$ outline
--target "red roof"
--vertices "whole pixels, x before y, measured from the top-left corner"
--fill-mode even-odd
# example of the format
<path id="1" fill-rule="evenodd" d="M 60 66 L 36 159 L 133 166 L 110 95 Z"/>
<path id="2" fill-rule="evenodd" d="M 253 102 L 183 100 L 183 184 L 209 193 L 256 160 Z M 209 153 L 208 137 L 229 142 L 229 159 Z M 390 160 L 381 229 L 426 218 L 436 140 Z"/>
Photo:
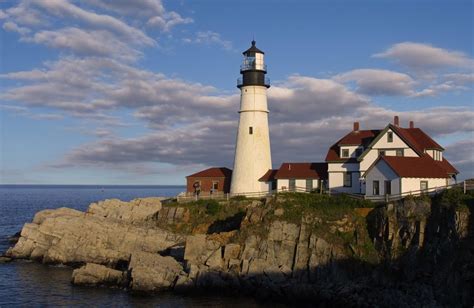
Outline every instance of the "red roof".
<path id="1" fill-rule="evenodd" d="M 458 174 L 459 172 L 455 167 L 450 164 L 444 157 L 442 161 L 435 161 L 439 166 L 445 169 L 448 174 Z"/>
<path id="2" fill-rule="evenodd" d="M 360 130 L 358 131 L 352 131 L 331 146 L 327 154 L 326 159 L 327 162 L 357 162 L 356 158 L 340 158 L 340 145 L 361 145 L 365 148 L 384 130 Z M 419 128 L 403 128 L 392 125 L 389 127 L 420 155 L 423 155 L 425 149 L 436 149 L 445 150 L 424 132 Z"/>
<path id="3" fill-rule="evenodd" d="M 448 178 L 449 174 L 445 168 L 441 167 L 440 163 L 432 159 L 429 155 L 426 154 L 421 157 L 410 157 L 388 156 L 381 156 L 380 160 L 385 161 L 392 170 L 400 177 L 423 178 Z M 377 161 L 373 164 L 375 164 L 379 161 Z"/>
<path id="4" fill-rule="evenodd" d="M 213 167 L 193 174 L 186 177 L 231 177 L 232 173 L 232 170 L 225 167 Z"/>
<path id="5" fill-rule="evenodd" d="M 279 170 L 277 169 L 269 169 L 259 180 L 259 181 L 264 182 L 268 182 L 274 180 L 276 172 Z"/>
<path id="6" fill-rule="evenodd" d="M 276 179 L 288 179 L 292 178 L 297 179 L 327 179 L 327 163 L 313 163 L 309 162 L 297 163 L 290 162 L 292 163 L 283 163 L 277 171 L 274 177 Z"/>

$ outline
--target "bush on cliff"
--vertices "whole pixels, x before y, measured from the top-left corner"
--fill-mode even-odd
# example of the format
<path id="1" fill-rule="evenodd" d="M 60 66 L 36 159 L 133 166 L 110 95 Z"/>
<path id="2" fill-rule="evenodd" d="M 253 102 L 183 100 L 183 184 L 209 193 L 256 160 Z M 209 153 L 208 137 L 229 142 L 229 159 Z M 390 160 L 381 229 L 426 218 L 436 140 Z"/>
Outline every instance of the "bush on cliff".
<path id="1" fill-rule="evenodd" d="M 207 200 L 206 207 L 206 213 L 209 215 L 215 215 L 220 212 L 221 208 L 221 206 L 217 201 L 213 200 Z"/>
<path id="2" fill-rule="evenodd" d="M 373 208 L 375 204 L 367 200 L 363 200 L 355 199 L 345 195 L 341 195 L 331 196 L 323 194 L 290 193 L 289 193 L 278 194 L 278 202 L 282 204 L 285 211 L 284 218 L 289 221 L 299 223 L 303 215 L 313 214 L 323 219 L 331 219 L 329 220 L 339 219 L 352 212 L 353 209 L 358 208 Z"/>

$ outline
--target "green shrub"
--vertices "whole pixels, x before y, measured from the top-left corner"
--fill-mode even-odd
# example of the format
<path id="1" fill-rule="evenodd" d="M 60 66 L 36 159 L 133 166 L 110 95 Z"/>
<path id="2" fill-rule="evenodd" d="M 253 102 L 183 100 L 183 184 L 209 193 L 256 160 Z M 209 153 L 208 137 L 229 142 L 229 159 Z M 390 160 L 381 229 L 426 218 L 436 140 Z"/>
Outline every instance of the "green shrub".
<path id="1" fill-rule="evenodd" d="M 441 193 L 433 198 L 434 202 L 439 205 L 448 208 L 452 208 L 467 207 L 474 206 L 474 195 L 471 193 L 464 194 L 463 188 L 458 187 L 446 190 Z"/>
<path id="2" fill-rule="evenodd" d="M 221 209 L 221 206 L 217 201 L 213 200 L 205 200 L 207 201 L 205 205 L 206 209 L 206 213 L 209 215 L 215 215 L 219 213 Z"/>

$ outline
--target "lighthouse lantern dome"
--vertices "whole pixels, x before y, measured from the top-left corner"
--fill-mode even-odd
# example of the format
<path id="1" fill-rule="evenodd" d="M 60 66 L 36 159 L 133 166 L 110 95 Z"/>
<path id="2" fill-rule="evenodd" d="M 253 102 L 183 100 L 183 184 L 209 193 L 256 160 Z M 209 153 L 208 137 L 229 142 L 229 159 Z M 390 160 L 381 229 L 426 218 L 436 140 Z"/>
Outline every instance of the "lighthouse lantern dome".
<path id="1" fill-rule="evenodd" d="M 262 71 L 266 72 L 266 66 L 264 62 L 264 52 L 257 48 L 255 40 L 252 41 L 252 45 L 250 48 L 243 52 L 244 57 L 243 62 L 241 66 L 241 71 L 256 70 Z"/>

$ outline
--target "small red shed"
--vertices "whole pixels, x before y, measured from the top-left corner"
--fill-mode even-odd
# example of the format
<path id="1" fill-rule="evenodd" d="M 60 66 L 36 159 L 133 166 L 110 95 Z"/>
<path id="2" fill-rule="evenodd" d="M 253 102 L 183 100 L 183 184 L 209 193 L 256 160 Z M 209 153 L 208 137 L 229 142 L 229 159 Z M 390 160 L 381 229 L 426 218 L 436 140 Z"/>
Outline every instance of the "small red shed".
<path id="1" fill-rule="evenodd" d="M 232 170 L 224 167 L 214 167 L 193 174 L 186 177 L 187 181 L 187 192 L 190 193 L 208 194 L 215 193 L 229 193 L 232 174 Z"/>

